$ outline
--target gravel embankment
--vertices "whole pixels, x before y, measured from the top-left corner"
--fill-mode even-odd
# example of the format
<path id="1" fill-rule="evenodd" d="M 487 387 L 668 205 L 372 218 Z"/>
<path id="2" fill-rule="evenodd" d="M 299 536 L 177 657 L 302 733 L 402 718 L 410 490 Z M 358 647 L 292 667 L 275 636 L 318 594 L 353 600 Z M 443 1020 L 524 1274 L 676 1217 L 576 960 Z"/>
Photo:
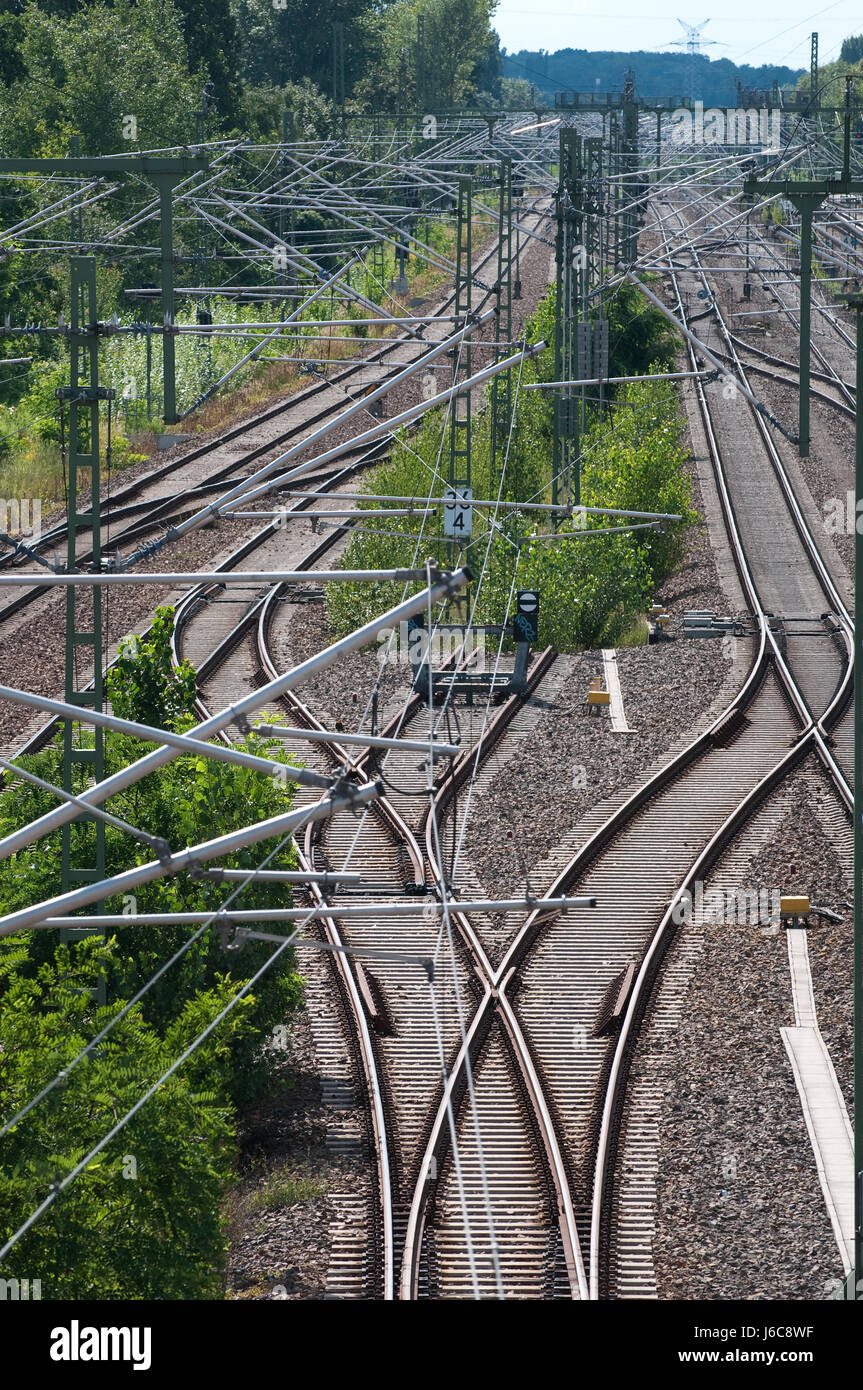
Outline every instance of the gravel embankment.
<path id="1" fill-rule="evenodd" d="M 225 1205 L 231 1242 L 226 1281 L 226 1297 L 242 1299 L 322 1299 L 325 1295 L 328 1255 L 328 1231 L 333 1212 L 327 1191 L 350 1186 L 358 1180 L 351 1161 L 334 1157 L 325 1144 L 330 1111 L 322 1104 L 320 1080 L 308 1018 L 303 1011 L 294 1019 L 288 1051 L 274 1054 L 273 1067 L 280 1080 L 275 1096 L 243 1120 L 240 1136 L 240 1179 Z M 281 1182 L 307 1185 L 293 1190 L 309 1194 L 284 1205 L 256 1206 Z"/>
<path id="2" fill-rule="evenodd" d="M 382 726 L 403 707 L 410 694 L 411 667 L 393 662 L 381 666 L 378 659 L 385 647 L 376 644 L 375 648 L 347 654 L 335 665 L 319 672 L 304 683 L 298 695 L 327 727 L 335 729 L 337 720 L 349 731 L 356 729 L 367 705 L 373 685 L 379 678 L 378 726 Z M 322 601 L 290 605 L 289 621 L 278 625 L 272 636 L 272 654 L 282 670 L 312 657 L 333 641 L 327 622 L 326 608 Z"/>
<path id="3" fill-rule="evenodd" d="M 569 833 L 593 805 L 636 781 L 640 773 L 685 733 L 707 727 L 707 710 L 718 713 L 739 680 L 744 644 L 737 643 L 737 664 L 732 646 L 721 639 L 688 640 L 678 636 L 673 641 L 617 651 L 625 713 L 633 734 L 612 733 L 609 717 L 587 715 L 586 697 L 591 678 L 603 672 L 601 651 L 584 652 L 563 658 L 569 674 L 563 693 L 541 717 L 533 733 L 473 804 L 464 852 L 490 895 L 510 896 L 523 889 L 522 863 L 529 870 Z M 721 590 L 706 528 L 692 527 L 681 566 L 656 593 L 674 618 L 686 609 L 705 608 L 726 615 L 730 610 Z M 693 506 L 701 510 L 700 490 L 693 473 Z"/>
<path id="4" fill-rule="evenodd" d="M 689 929 L 704 932 L 704 948 L 690 982 L 679 1028 L 654 1044 L 652 1060 L 665 1078 L 666 1098 L 661 1125 L 655 1264 L 662 1299 L 823 1299 L 842 1271 L 791 1069 L 779 1029 L 795 1024 L 785 932 L 772 937 L 757 926 L 719 924 Z M 819 1023 L 849 1104 L 851 1097 L 851 950 L 850 883 L 826 832 L 811 809 L 812 784 L 796 775 L 789 787 L 793 800 L 772 843 L 750 858 L 742 880 L 753 888 L 808 889 L 812 900 L 843 913 L 841 924 L 815 923 L 807 935 Z"/>
<path id="5" fill-rule="evenodd" d="M 751 885 L 777 888 L 782 892 L 808 892 L 811 902 L 841 915 L 838 924 L 821 917 L 812 917 L 807 939 L 819 1026 L 827 1044 L 850 1114 L 853 1110 L 853 863 L 843 861 L 820 818 L 817 803 L 832 810 L 835 818 L 838 799 L 823 775 L 814 784 L 795 773 L 787 784 L 792 803 L 773 843 L 761 851 L 752 861 Z"/>

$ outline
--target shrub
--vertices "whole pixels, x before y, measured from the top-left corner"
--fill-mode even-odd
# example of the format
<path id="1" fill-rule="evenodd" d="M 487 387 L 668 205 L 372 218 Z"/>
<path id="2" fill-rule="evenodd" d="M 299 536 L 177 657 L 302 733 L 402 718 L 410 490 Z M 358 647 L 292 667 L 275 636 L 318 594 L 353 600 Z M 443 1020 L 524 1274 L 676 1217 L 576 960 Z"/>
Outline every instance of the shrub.
<path id="1" fill-rule="evenodd" d="M 173 1075 L 20 1240 L 4 1263 L 4 1277 L 40 1278 L 44 1298 L 219 1298 L 226 1243 L 219 1203 L 230 1174 L 234 1148 L 230 1110 L 223 1083 L 225 1053 L 249 1028 L 250 1000 L 242 999 L 181 1070 Z M 60 1181 L 168 1069 L 187 1046 L 236 994 L 238 986 L 225 981 L 189 1001 L 162 1037 L 135 1007 L 84 1061 L 4 1138 L 4 1163 L 0 1173 L 0 1229 L 7 1238 L 44 1199 L 52 1182 Z M 7 986 L 0 997 L 0 1085 L 6 1114 L 14 1113 L 67 1065 L 121 1007 L 96 1009 L 90 992 L 117 952 L 117 945 L 91 938 L 74 947 L 63 946 L 31 976 L 17 969 L 15 939 L 0 942 L 0 972 Z"/>

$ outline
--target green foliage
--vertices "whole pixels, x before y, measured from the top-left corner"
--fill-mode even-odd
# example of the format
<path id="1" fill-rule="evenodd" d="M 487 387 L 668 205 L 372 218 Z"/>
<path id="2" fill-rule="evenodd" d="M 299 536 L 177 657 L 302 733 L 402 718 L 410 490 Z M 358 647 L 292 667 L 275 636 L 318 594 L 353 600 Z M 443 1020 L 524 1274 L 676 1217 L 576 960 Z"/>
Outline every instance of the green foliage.
<path id="1" fill-rule="evenodd" d="M 326 1194 L 326 1187 L 322 1184 L 302 1175 L 295 1175 L 287 1169 L 278 1174 L 261 1189 L 251 1195 L 246 1205 L 247 1210 L 252 1213 L 279 1210 L 297 1203 L 311 1201 Z"/>
<path id="2" fill-rule="evenodd" d="M 270 778 L 244 768 L 188 754 L 111 798 L 107 806 L 115 815 L 166 840 L 176 850 L 289 811 L 295 789 L 287 774 Z M 266 944 L 249 944 L 240 952 L 225 957 L 215 929 L 205 932 L 147 994 L 143 1006 L 147 1019 L 165 1028 L 196 991 L 211 989 L 220 978 L 247 980 L 272 952 Z M 267 1070 L 260 1053 L 260 1042 L 298 1005 L 300 983 L 287 952 L 281 963 L 263 976 L 249 1009 L 257 1034 L 243 1038 L 231 1059 L 230 1091 L 236 1103 L 244 1105 L 260 1097 L 267 1083 Z M 191 936 L 190 928 L 145 926 L 119 930 L 120 952 L 112 958 L 108 994 L 129 997 Z M 61 840 L 57 832 L 0 864 L 0 911 L 5 913 L 60 892 Z M 153 882 L 137 889 L 133 903 L 123 899 L 107 900 L 108 912 L 147 912 L 216 911 L 228 895 L 226 885 L 185 875 Z M 0 834 L 7 834 L 48 811 L 54 798 L 31 785 L 13 785 L 0 792 Z M 152 850 L 110 826 L 106 828 L 106 867 L 110 876 L 152 859 Z M 135 739 L 109 733 L 105 739 L 106 775 L 118 771 L 146 751 Z M 292 898 L 288 886 L 254 884 L 242 891 L 242 908 L 291 906 Z M 56 744 L 22 761 L 22 766 L 55 785 L 61 780 L 61 746 Z M 224 867 L 251 869 L 279 844 L 276 840 L 224 857 Z M 54 934 L 36 933 L 27 938 L 29 959 L 34 967 L 54 953 Z M 250 736 L 243 747 L 278 764 L 286 760 L 280 744 Z M 271 868 L 295 868 L 294 851 L 285 845 L 272 860 Z M 73 834 L 73 854 L 86 863 L 84 835 Z"/>
<path id="3" fill-rule="evenodd" d="M 623 282 L 615 291 L 605 310 L 609 323 L 609 376 L 631 376 L 645 374 L 652 370 L 670 371 L 680 338 L 663 314 L 646 300 L 637 287 L 630 282 Z"/>
<path id="4" fill-rule="evenodd" d="M 0 15 L 0 82 L 5 87 L 25 77 L 26 70 L 21 52 L 24 34 L 24 27 L 19 15 L 4 13 Z"/>
<path id="5" fill-rule="evenodd" d="M 277 7 L 269 0 L 238 0 L 237 15 L 242 44 L 242 65 L 245 78 L 251 84 L 270 83 L 281 86 L 307 79 L 329 95 L 332 91 L 332 22 L 345 23 L 344 40 L 346 90 L 350 92 L 361 74 L 376 55 L 374 28 L 367 23 L 376 7 L 368 0 L 286 0 Z"/>
<path id="6" fill-rule="evenodd" d="M 234 124 L 240 117 L 238 80 L 240 56 L 240 37 L 236 17 L 230 0 L 173 0 L 182 18 L 182 27 L 191 71 L 196 71 L 212 82 L 216 118 L 223 127 Z"/>
<path id="7" fill-rule="evenodd" d="M 587 92 L 621 92 L 629 69 L 636 73 L 638 95 L 649 101 L 664 100 L 689 91 L 690 73 L 694 71 L 694 92 L 705 106 L 735 106 L 737 102 L 737 81 L 750 88 L 771 88 L 774 79 L 782 86 L 793 85 L 800 70 L 781 65 L 766 64 L 756 67 L 746 64 L 738 65 L 726 58 L 714 60 L 703 54 L 587 50 L 568 47 L 553 52 L 522 50 L 511 53 L 503 52 L 503 77 L 525 78 L 547 97 L 565 89 Z"/>
<path id="8" fill-rule="evenodd" d="M 43 1298 L 219 1298 L 226 1243 L 219 1203 L 230 1174 L 234 1145 L 224 1066 L 232 1045 L 250 1030 L 251 1001 L 242 999 L 181 1070 L 169 1079 L 27 1233 L 4 1263 L 4 1277 L 41 1278 Z M 0 1232 L 5 1240 L 48 1194 L 50 1183 L 62 1180 L 158 1079 L 236 994 L 238 986 L 224 980 L 188 1002 L 161 1037 L 136 1006 L 82 1064 L 3 1139 L 4 1161 L 0 1174 Z M 92 938 L 75 947 L 62 946 L 32 974 L 20 971 L 20 947 L 13 938 L 0 941 L 0 976 L 6 985 L 0 997 L 0 1098 L 4 1115 L 13 1114 L 54 1077 L 120 1009 L 120 1003 L 97 1010 L 90 995 L 102 971 L 110 971 L 118 947 Z"/>
<path id="9" fill-rule="evenodd" d="M 188 142 L 193 130 L 192 113 L 199 101 L 199 84 L 190 78 L 180 17 L 170 0 L 117 0 L 110 6 L 98 0 L 67 16 L 47 15 L 32 0 L 23 11 L 20 58 L 26 73 L 8 86 L 0 110 L 0 142 L 7 154 L 28 156 L 67 155 L 70 133 L 79 132 L 83 154 L 98 153 Z M 123 116 L 133 114 L 137 117 L 137 140 L 123 140 Z"/>
<path id="10" fill-rule="evenodd" d="M 824 106 L 841 106 L 844 101 L 844 80 L 847 74 L 855 78 L 852 85 L 855 101 L 858 105 L 863 95 L 863 73 L 860 68 L 863 55 L 863 36 L 849 36 L 843 43 L 837 60 L 830 62 L 821 62 L 818 71 L 818 97 Z M 810 73 L 807 68 L 797 79 L 796 87 L 799 92 L 810 93 Z"/>
<path id="11" fill-rule="evenodd" d="M 58 442 L 60 438 L 60 413 L 55 391 L 68 382 L 68 372 L 59 364 L 42 363 L 34 366 L 30 387 L 26 399 L 17 411 L 19 419 L 15 422 L 18 429 L 24 429 L 43 442 Z"/>
<path id="12" fill-rule="evenodd" d="M 504 109 L 523 110 L 530 105 L 532 98 L 531 84 L 523 78 L 503 77 L 501 84 L 501 96 Z"/>
<path id="13" fill-rule="evenodd" d="M 62 1178 L 198 1037 L 272 956 L 272 944 L 256 943 L 226 955 L 217 930 L 133 925 L 105 941 L 91 936 L 74 945 L 58 945 L 56 932 L 34 932 L 0 941 L 0 1112 L 11 1115 L 53 1078 L 144 984 L 149 990 L 99 1048 L 21 1122 L 4 1144 L 5 1169 L 0 1174 L 0 1231 L 10 1234 L 44 1197 L 50 1183 Z M 268 1043 L 300 1004 L 301 981 L 286 950 L 228 1016 L 24 1238 L 3 1274 L 43 1279 L 43 1297 L 219 1297 L 226 1241 L 219 1204 L 232 1169 L 234 1108 L 256 1104 L 271 1086 Z M 244 747 L 273 762 L 273 776 L 189 753 L 111 798 L 108 806 L 118 817 L 181 848 L 281 815 L 290 808 L 295 790 L 281 743 L 248 735 Z M 111 696 L 121 713 L 182 729 L 195 722 L 189 714 L 195 681 L 191 667 L 172 675 L 169 660 L 172 609 L 162 608 L 149 641 L 126 645 Z M 55 895 L 61 890 L 61 835 L 55 833 L 0 863 L 0 915 Z M 106 900 L 109 914 L 214 912 L 224 903 L 231 886 L 190 874 L 146 883 L 133 896 Z M 54 796 L 11 777 L 0 792 L 0 836 L 50 810 Z M 292 845 L 273 836 L 222 859 L 224 867 L 252 869 L 268 856 L 272 868 L 295 868 Z M 104 834 L 107 875 L 151 861 L 152 849 L 110 825 Z M 245 909 L 291 906 L 289 886 L 256 883 L 244 888 L 237 901 Z M 108 732 L 104 747 L 107 776 L 130 764 L 144 751 L 137 740 Z M 55 786 L 62 778 L 61 739 L 22 763 Z M 72 826 L 72 867 L 86 863 L 87 824 Z M 110 1005 L 97 1011 L 91 992 L 101 976 Z M 155 984 L 152 977 L 176 952 L 180 956 Z M 73 790 L 83 790 L 87 770 L 82 766 Z M 130 1154 L 138 1167 L 136 1177 L 127 1171 Z"/>
<path id="14" fill-rule="evenodd" d="M 863 35 L 854 35 L 847 38 L 843 41 L 840 52 L 840 61 L 849 64 L 858 64 L 863 57 Z"/>
<path id="15" fill-rule="evenodd" d="M 614 642 L 631 630 L 656 584 L 670 572 L 681 554 L 683 531 L 692 520 L 681 423 L 671 382 L 632 383 L 621 390 L 603 421 L 594 417 L 582 441 L 582 501 L 587 505 L 628 510 L 670 512 L 683 517 L 664 534 L 645 532 L 580 535 L 585 526 L 570 518 L 553 531 L 547 518 L 538 523 L 533 513 L 505 513 L 490 543 L 488 511 L 474 511 L 474 534 L 462 557 L 484 571 L 477 593 L 476 621 L 496 624 L 506 621 L 512 583 L 541 590 L 540 641 L 565 652 Z M 548 500 L 552 462 L 553 415 L 550 393 L 519 392 L 502 486 L 490 456 L 490 411 L 475 416 L 472 441 L 472 486 L 476 497 L 500 496 L 515 501 Z M 449 460 L 449 436 L 438 413 L 425 419 L 414 438 L 397 442 L 390 459 L 364 485 L 370 494 L 436 498 L 444 493 Z M 354 534 L 342 561 L 347 568 L 403 567 L 429 555 L 443 565 L 450 559 L 445 542 L 436 539 L 440 522 L 425 525 L 419 515 L 387 522 L 384 517 Z M 613 332 L 619 358 L 633 375 L 659 371 L 673 360 L 675 337 L 666 331 L 664 318 L 634 290 L 613 301 Z M 339 635 L 399 601 L 400 585 L 329 585 L 326 597 L 331 627 Z M 554 341 L 554 292 L 545 297 L 528 327 L 528 339 Z M 554 354 L 552 346 L 522 366 L 521 384 L 553 380 Z M 588 530 L 618 526 L 618 518 L 589 518 Z"/>
<path id="16" fill-rule="evenodd" d="M 108 674 L 106 688 L 114 713 L 120 718 L 165 729 L 175 729 L 178 721 L 192 712 L 196 691 L 195 670 L 188 661 L 183 661 L 175 670 L 172 666 L 172 642 L 174 609 L 168 605 L 157 608 L 149 635 L 145 640 L 136 634 L 121 640 L 115 665 Z"/>
<path id="17" fill-rule="evenodd" d="M 475 103 L 478 91 L 498 84 L 501 76 L 494 60 L 497 39 L 491 28 L 495 0 L 401 0 L 368 17 L 366 24 L 378 43 L 378 57 L 357 84 L 356 95 L 372 109 L 383 107 L 395 108 L 399 100 L 406 101 L 409 110 L 422 101 L 422 109 L 432 111 Z M 418 14 L 424 16 L 425 90 L 417 94 L 415 58 Z M 403 52 L 410 56 L 405 64 Z"/>
<path id="18" fill-rule="evenodd" d="M 582 499 L 585 505 L 604 506 L 624 510 L 664 512 L 682 515 L 683 521 L 670 524 L 666 533 L 645 532 L 642 542 L 654 584 L 658 584 L 670 574 L 682 556 L 685 527 L 698 518 L 690 508 L 690 479 L 684 467 L 687 454 L 681 443 L 683 427 L 678 410 L 674 384 L 666 381 L 627 384 L 618 398 L 612 421 L 596 426 L 585 440 L 585 461 L 582 476 Z M 651 363 L 647 370 L 660 371 L 659 363 Z"/>

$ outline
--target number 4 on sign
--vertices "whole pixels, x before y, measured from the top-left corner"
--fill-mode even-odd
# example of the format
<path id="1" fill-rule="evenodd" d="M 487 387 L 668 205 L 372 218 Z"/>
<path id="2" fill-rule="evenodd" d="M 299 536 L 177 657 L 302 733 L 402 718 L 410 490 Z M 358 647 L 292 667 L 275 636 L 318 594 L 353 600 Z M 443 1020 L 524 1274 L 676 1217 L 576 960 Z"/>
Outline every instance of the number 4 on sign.
<path id="1" fill-rule="evenodd" d="M 472 532 L 472 488 L 448 488 L 444 495 L 444 535 L 449 538 L 465 540 L 470 539 Z"/>

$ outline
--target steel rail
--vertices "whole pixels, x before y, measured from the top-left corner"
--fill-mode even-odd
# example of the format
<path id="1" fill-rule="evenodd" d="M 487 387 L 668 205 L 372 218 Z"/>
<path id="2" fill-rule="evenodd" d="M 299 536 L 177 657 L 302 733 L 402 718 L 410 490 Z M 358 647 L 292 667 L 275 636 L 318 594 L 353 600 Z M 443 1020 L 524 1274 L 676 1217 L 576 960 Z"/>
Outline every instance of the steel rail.
<path id="1" fill-rule="evenodd" d="M 369 1098 L 383 1258 L 381 1295 L 386 1301 L 393 1298 L 394 1268 L 393 1212 L 388 1131 L 376 1056 L 360 994 L 344 948 L 346 944 L 334 917 L 328 914 L 319 919 L 319 925 L 328 943 L 333 947 L 331 964 L 351 1012 L 362 1073 Z M 246 614 L 199 668 L 198 679 L 212 675 L 250 626 L 255 626 L 260 651 L 261 626 L 277 592 L 273 590 Z M 177 611 L 172 639 L 172 659 L 177 665 L 182 630 L 193 618 L 191 596 L 182 613 Z M 305 561 L 311 567 L 333 546 L 341 532 L 335 532 L 315 547 Z M 305 836 L 302 843 L 295 841 L 299 865 L 307 873 L 313 873 L 313 855 L 309 853 L 309 844 Z M 327 904 L 319 883 L 310 879 L 309 892 L 318 909 Z M 195 705 L 199 717 L 205 720 L 212 716 L 201 695 L 196 692 Z M 264 651 L 271 680 L 278 675 L 265 646 Z M 273 531 L 268 526 L 261 535 L 262 540 Z M 341 761 L 346 765 L 349 761 L 346 754 Z M 220 735 L 228 742 L 227 732 Z"/>
<path id="2" fill-rule="evenodd" d="M 595 1159 L 591 1212 L 590 1291 L 592 1300 L 601 1297 L 602 1261 L 608 1241 L 616 1144 L 629 1068 L 650 993 L 674 927 L 673 910 L 690 886 L 713 866 L 771 791 L 815 748 L 841 795 L 845 809 L 853 814 L 853 794 L 825 744 L 820 725 L 842 697 L 851 677 L 853 639 L 844 675 L 831 705 L 816 723 L 775 645 L 743 548 L 706 397 L 700 379 L 696 386 L 725 521 L 738 573 L 760 623 L 761 643 L 759 658 L 746 684 L 751 692 L 753 675 L 768 663 L 767 641 L 773 647 L 772 662 L 778 667 L 789 695 L 793 693 L 795 706 L 806 715 L 806 726 L 792 748 L 770 769 L 725 820 L 689 868 L 650 940 L 628 999 L 605 1090 Z M 681 313 L 683 308 L 676 271 L 671 269 L 672 280 Z M 549 892 L 559 891 L 561 882 L 572 880 L 567 873 L 558 879 Z M 773 446 L 756 410 L 753 414 L 762 427 L 762 437 Z"/>
<path id="3" fill-rule="evenodd" d="M 218 449 L 332 387 L 338 386 L 367 367 L 382 362 L 386 356 L 411 343 L 411 336 L 387 341 L 375 352 L 363 357 L 330 379 L 319 381 L 201 445 L 147 473 L 113 494 L 114 503 L 124 503 L 161 478 Z M 337 406 L 330 406 L 317 414 L 238 457 L 212 475 L 211 481 L 229 476 L 295 435 L 322 422 L 344 408 Z M 38 588 L 32 595 L 27 594 L 0 609 L 0 622 L 40 596 Z M 59 543 L 68 533 L 64 524 L 44 534 L 37 545 L 43 549 Z M 489 248 L 481 254 L 476 267 L 477 272 L 497 253 L 497 238 Z M 160 499 L 156 499 L 151 514 L 153 522 L 172 509 L 166 504 L 160 508 Z M 448 292 L 437 308 L 444 309 L 454 301 L 454 292 Z M 14 554 L 0 555 L 0 570 L 13 562 Z M 109 507 L 101 517 L 107 527 L 115 513 Z M 415 318 L 416 323 L 431 323 L 437 319 L 437 313 L 430 313 L 425 319 Z M 123 542 L 125 533 L 111 539 L 118 544 Z M 537 210 L 533 215 L 541 221 L 545 214 Z M 393 378 L 401 368 L 396 368 L 391 374 Z M 131 538 L 136 538 L 141 532 L 137 530 Z M 362 400 L 369 404 L 364 393 Z"/>
<path id="4" fill-rule="evenodd" d="M 846 635 L 848 647 L 853 651 L 853 620 L 835 584 L 805 519 L 781 457 L 759 411 L 754 409 L 752 413 L 794 524 L 819 583 Z M 768 632 L 768 639 L 772 647 L 776 664 L 791 697 L 800 708 L 806 723 L 811 717 L 772 632 Z M 754 612 L 764 613 L 748 565 L 741 569 L 743 549 L 736 523 L 732 518 L 735 560 Z M 818 730 L 819 746 L 825 761 L 830 757 L 820 728 L 836 709 L 839 699 L 844 703 L 853 668 L 848 664 L 833 701 L 815 723 Z M 713 307 L 722 334 L 737 371 L 745 378 L 745 370 L 714 298 Z M 672 269 L 671 274 L 681 314 L 684 306 L 677 281 L 677 272 Z M 721 466 L 723 504 L 733 513 Z M 705 287 L 709 290 L 707 279 L 698 264 L 697 252 L 693 252 L 695 263 L 693 270 L 700 276 Z M 701 380 L 696 380 L 696 388 L 700 400 L 706 400 Z M 841 795 L 850 797 L 850 789 L 846 783 Z M 718 460 L 719 452 L 714 436 L 713 445 Z"/>
<path id="5" fill-rule="evenodd" d="M 521 1026 L 505 994 L 504 968 L 493 969 L 466 913 L 448 889 L 450 916 L 485 988 L 471 1024 L 470 1033 L 451 1068 L 446 1089 L 439 1101 L 413 1193 L 404 1244 L 400 1292 L 402 1299 L 416 1299 L 418 1291 L 420 1257 L 430 1195 L 427 1177 L 433 1158 L 439 1163 L 447 1145 L 447 1119 L 463 1088 L 468 1058 L 476 1055 L 491 1023 L 493 1009 L 499 1009 L 513 1049 L 517 1065 L 531 1103 L 556 1196 L 559 1227 L 572 1296 L 587 1298 L 588 1287 L 566 1166 L 561 1144 L 543 1088 Z M 524 695 L 511 696 L 486 728 L 481 745 L 483 761 L 491 754 L 511 721 L 547 673 L 556 655 L 549 647 L 533 662 Z M 476 748 L 467 748 L 455 761 L 435 792 L 435 813 L 426 812 L 424 831 L 427 859 L 434 874 L 436 860 L 433 833 L 435 819 L 440 820 L 457 788 L 469 777 L 476 762 Z M 434 888 L 441 899 L 443 889 L 438 879 Z"/>

